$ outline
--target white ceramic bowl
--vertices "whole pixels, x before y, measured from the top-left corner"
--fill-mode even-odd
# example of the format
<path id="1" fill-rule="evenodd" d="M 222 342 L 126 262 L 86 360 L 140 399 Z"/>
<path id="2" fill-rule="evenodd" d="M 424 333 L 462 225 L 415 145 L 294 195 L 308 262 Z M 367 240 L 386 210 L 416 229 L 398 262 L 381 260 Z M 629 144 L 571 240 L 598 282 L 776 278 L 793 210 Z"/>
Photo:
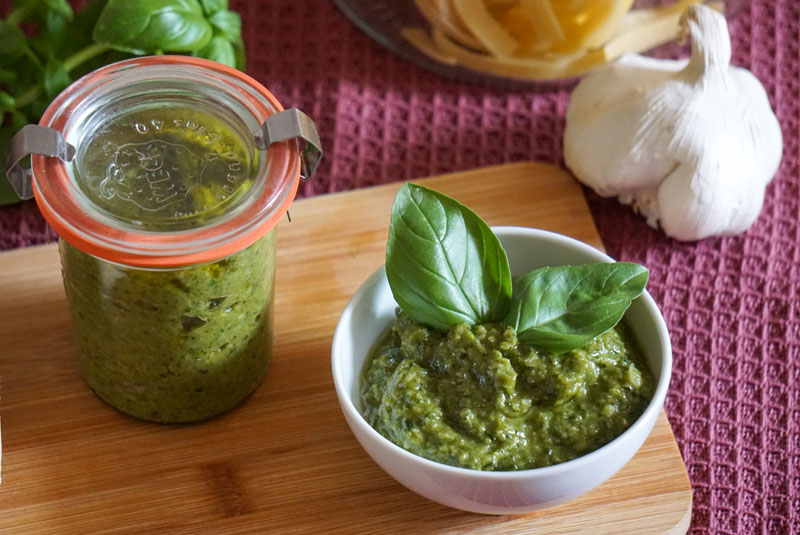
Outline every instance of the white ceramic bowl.
<path id="1" fill-rule="evenodd" d="M 610 443 L 588 454 L 570 461 L 549 467 L 507 472 L 479 471 L 454 467 L 427 460 L 397 446 L 374 430 L 362 416 L 359 394 L 359 378 L 365 358 L 393 319 L 396 306 L 384 270 L 380 268 L 367 279 L 350 300 L 337 325 L 332 344 L 332 374 L 339 402 L 348 424 L 364 449 L 386 472 L 412 491 L 441 504 L 468 511 L 489 514 L 521 513 L 554 506 L 579 496 L 606 481 L 632 458 L 651 431 L 662 408 L 670 380 L 672 362 L 671 345 L 664 320 L 651 296 L 646 292 L 634 301 L 625 316 L 640 344 L 657 384 L 653 398 L 643 413 L 633 425 Z M 522 274 L 538 267 L 613 261 L 607 255 L 579 241 L 547 231 L 518 227 L 493 227 L 494 231 L 507 251 L 512 274 Z"/>

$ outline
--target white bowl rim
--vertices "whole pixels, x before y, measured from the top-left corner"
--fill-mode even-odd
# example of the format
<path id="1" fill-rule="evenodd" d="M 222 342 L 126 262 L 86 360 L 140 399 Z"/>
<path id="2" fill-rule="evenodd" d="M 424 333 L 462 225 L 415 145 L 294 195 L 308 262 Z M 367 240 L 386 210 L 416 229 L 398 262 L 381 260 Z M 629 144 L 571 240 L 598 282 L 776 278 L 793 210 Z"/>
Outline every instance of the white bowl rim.
<path id="1" fill-rule="evenodd" d="M 344 335 L 344 320 L 353 314 L 353 304 L 364 294 L 385 279 L 385 267 L 383 264 L 364 281 L 348 302 L 334 332 L 332 347 L 331 363 L 334 386 L 342 408 L 349 420 L 395 453 L 408 460 L 455 477 L 465 477 L 492 480 L 524 480 L 535 474 L 542 476 L 557 476 L 566 471 L 578 470 L 609 454 L 611 449 L 651 421 L 655 421 L 662 409 L 670 383 L 672 368 L 672 354 L 670 337 L 664 320 L 654 300 L 646 289 L 639 297 L 655 318 L 663 353 L 659 379 L 652 397 L 646 408 L 633 424 L 617 437 L 599 448 L 577 458 L 550 466 L 520 470 L 498 471 L 480 470 L 458 467 L 434 461 L 410 452 L 395 444 L 372 427 L 356 407 L 349 394 L 343 390 L 343 379 L 336 363 L 337 346 Z M 496 235 L 526 234 L 565 243 L 611 263 L 615 260 L 601 251 L 579 240 L 550 231 L 528 227 L 510 226 L 491 226 Z"/>

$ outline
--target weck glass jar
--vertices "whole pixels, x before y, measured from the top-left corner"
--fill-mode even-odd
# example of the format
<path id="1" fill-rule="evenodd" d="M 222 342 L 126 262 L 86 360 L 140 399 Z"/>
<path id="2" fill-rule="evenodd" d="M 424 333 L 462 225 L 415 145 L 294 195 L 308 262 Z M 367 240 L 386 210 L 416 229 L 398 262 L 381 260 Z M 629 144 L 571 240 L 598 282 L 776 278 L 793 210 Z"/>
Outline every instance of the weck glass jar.
<path id="1" fill-rule="evenodd" d="M 10 148 L 15 159 L 32 152 L 32 190 L 42 214 L 58 233 L 64 284 L 76 337 L 79 364 L 83 378 L 98 396 L 126 414 L 148 420 L 168 423 L 202 421 L 230 409 L 252 393 L 264 376 L 272 354 L 276 236 L 276 225 L 293 201 L 302 171 L 309 175 L 321 154 L 314 124 L 298 110 L 286 110 L 261 84 L 241 72 L 210 61 L 180 56 L 137 58 L 105 67 L 80 79 L 61 93 L 46 110 L 38 127 L 26 127 Z M 8 177 L 21 185 L 25 171 L 15 165 Z M 306 151 L 300 152 L 297 137 L 307 140 Z M 48 137 L 54 149 L 43 148 Z"/>

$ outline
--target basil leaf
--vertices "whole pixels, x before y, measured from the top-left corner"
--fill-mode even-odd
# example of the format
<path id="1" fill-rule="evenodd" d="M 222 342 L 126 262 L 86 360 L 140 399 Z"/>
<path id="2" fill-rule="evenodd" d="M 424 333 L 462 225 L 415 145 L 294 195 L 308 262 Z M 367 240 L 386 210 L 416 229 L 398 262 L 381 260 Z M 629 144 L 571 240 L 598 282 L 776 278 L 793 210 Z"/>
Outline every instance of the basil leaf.
<path id="1" fill-rule="evenodd" d="M 233 41 L 241 38 L 241 32 L 242 24 L 239 14 L 231 11 L 224 10 L 216 12 L 208 19 L 212 26 L 222 32 L 228 40 Z"/>
<path id="2" fill-rule="evenodd" d="M 36 53 L 39 59 L 46 58 L 56 55 L 62 58 L 66 57 L 65 46 L 67 42 L 66 33 L 70 23 L 74 20 L 74 14 L 69 4 L 64 0 L 35 0 L 25 2 L 27 13 L 25 17 L 26 22 L 30 22 L 36 26 L 36 33 L 29 38 L 29 45 Z M 87 36 L 91 43 L 91 31 Z"/>
<path id="3" fill-rule="evenodd" d="M 523 343 L 555 353 L 561 353 L 577 348 L 616 325 L 633 300 L 643 292 L 650 272 L 641 265 L 624 262 L 571 266 L 545 267 L 530 272 L 514 283 L 511 306 L 505 322 L 517 331 L 518 339 Z"/>
<path id="4" fill-rule="evenodd" d="M 67 26 L 61 47 L 63 51 L 59 56 L 65 58 L 81 52 L 86 48 L 94 44 L 92 33 L 95 26 L 107 4 L 109 0 L 90 0 L 75 15 L 74 21 Z M 71 78 L 76 79 L 87 73 L 109 64 L 130 58 L 129 54 L 113 49 L 107 51 L 90 58 L 82 62 L 69 71 Z"/>
<path id="5" fill-rule="evenodd" d="M 24 20 L 35 20 L 44 13 L 51 12 L 59 16 L 68 20 L 72 20 L 73 14 L 72 8 L 67 0 L 15 0 L 13 10 L 23 11 L 25 14 Z"/>
<path id="6" fill-rule="evenodd" d="M 233 45 L 228 39 L 221 35 L 215 35 L 207 46 L 193 54 L 194 56 L 212 60 L 236 68 L 237 64 L 236 52 Z"/>
<path id="7" fill-rule="evenodd" d="M 165 51 L 184 52 L 201 49 L 209 43 L 213 35 L 212 27 L 204 17 L 203 10 L 197 0 L 110 0 L 101 14 L 94 29 L 93 35 L 96 42 L 120 50 L 136 54 L 145 54 Z"/>
<path id="8" fill-rule="evenodd" d="M 238 70 L 245 71 L 246 69 L 246 58 L 244 40 L 240 36 L 238 39 L 231 41 L 234 48 L 235 56 L 235 66 Z"/>
<path id="9" fill-rule="evenodd" d="M 37 34 L 44 30 L 50 32 L 62 27 L 67 22 L 72 20 L 74 14 L 70 5 L 67 0 L 16 0 L 10 12 L 6 18 L 6 22 L 10 24 L 15 25 L 25 22 L 34 24 L 39 27 Z"/>
<path id="10" fill-rule="evenodd" d="M 14 82 L 17 78 L 16 72 L 12 70 L 8 69 L 0 68 L 0 84 L 4 84 Z"/>
<path id="11" fill-rule="evenodd" d="M 204 13 L 208 16 L 220 11 L 228 9 L 228 0 L 200 0 Z"/>
<path id="12" fill-rule="evenodd" d="M 5 206 L 19 203 L 21 200 L 16 194 L 12 187 L 5 177 L 0 177 L 0 206 Z"/>
<path id="13" fill-rule="evenodd" d="M 221 9 L 208 18 L 214 29 L 214 36 L 207 46 L 193 53 L 194 56 L 201 57 L 219 62 L 241 70 L 245 70 L 244 51 L 244 45 L 241 35 L 241 18 L 237 13 Z"/>
<path id="14" fill-rule="evenodd" d="M 45 5 L 48 10 L 54 12 L 62 17 L 67 20 L 73 20 L 74 13 L 71 6 L 67 0 L 40 0 L 40 3 Z"/>
<path id="15" fill-rule="evenodd" d="M 27 42 L 24 32 L 17 27 L 0 19 L 0 50 L 2 50 L 2 54 L 0 54 L 0 65 L 7 65 L 25 53 Z"/>
<path id="16" fill-rule="evenodd" d="M 73 16 L 72 12 L 67 18 L 61 12 L 53 11 L 48 11 L 44 17 L 44 26 L 46 30 L 50 35 L 59 36 L 65 31 L 66 26 L 69 21 L 73 20 Z"/>
<path id="17" fill-rule="evenodd" d="M 483 220 L 470 209 L 451 198 L 422 186 L 407 183 L 400 188 L 393 204 L 386 255 L 386 273 L 395 300 L 414 321 L 443 331 L 458 323 L 478 324 L 501 319 L 510 301 L 511 291 L 510 271 L 506 254 L 497 238 Z"/>
<path id="18" fill-rule="evenodd" d="M 0 90 L 0 116 L 7 111 L 10 111 L 14 109 L 16 105 L 16 102 L 13 96 L 8 93 L 4 91 Z"/>
<path id="19" fill-rule="evenodd" d="M 75 15 L 73 22 L 67 26 L 64 36 L 62 57 L 66 57 L 73 54 L 85 47 L 93 44 L 92 36 L 93 30 L 102 12 L 105 8 L 107 4 L 107 0 L 90 0 Z"/>
<path id="20" fill-rule="evenodd" d="M 43 83 L 46 93 L 49 98 L 53 98 L 58 95 L 61 91 L 69 85 L 72 81 L 64 66 L 63 62 L 55 58 L 50 58 L 45 67 Z"/>

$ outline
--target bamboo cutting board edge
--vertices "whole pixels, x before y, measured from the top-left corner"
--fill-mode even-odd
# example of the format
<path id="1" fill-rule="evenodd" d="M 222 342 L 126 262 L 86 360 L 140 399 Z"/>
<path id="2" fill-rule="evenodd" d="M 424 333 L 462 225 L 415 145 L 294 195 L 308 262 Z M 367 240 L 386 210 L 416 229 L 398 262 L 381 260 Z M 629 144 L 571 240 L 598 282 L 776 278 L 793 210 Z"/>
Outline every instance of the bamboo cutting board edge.
<path id="1" fill-rule="evenodd" d="M 329 352 L 332 332 L 339 313 L 359 284 L 382 263 L 389 209 L 399 183 L 299 200 L 292 207 L 292 223 L 280 223 L 276 310 L 289 311 L 276 317 L 276 358 L 264 385 L 239 408 L 207 424 L 182 427 L 156 426 L 130 420 L 103 406 L 83 385 L 71 361 L 74 357 L 55 246 L 45 245 L 0 254 L 0 360 L 3 394 L 0 404 L 6 450 L 3 483 L 0 487 L 0 532 L 79 533 L 91 525 L 97 532 L 234 533 L 382 532 L 495 533 L 686 533 L 691 516 L 691 487 L 666 416 L 662 413 L 653 432 L 635 458 L 607 483 L 584 496 L 559 507 L 527 515 L 496 517 L 467 514 L 434 504 L 402 488 L 375 465 L 352 437 L 338 408 L 329 375 Z M 470 205 L 492 225 L 517 224 L 550 228 L 602 248 L 579 186 L 563 171 L 545 164 L 520 163 L 419 180 Z M 514 202 L 508 202 L 507 191 L 520 191 Z M 269 432 L 282 424 L 286 433 Z M 306 403 L 316 408 L 309 416 Z"/>

